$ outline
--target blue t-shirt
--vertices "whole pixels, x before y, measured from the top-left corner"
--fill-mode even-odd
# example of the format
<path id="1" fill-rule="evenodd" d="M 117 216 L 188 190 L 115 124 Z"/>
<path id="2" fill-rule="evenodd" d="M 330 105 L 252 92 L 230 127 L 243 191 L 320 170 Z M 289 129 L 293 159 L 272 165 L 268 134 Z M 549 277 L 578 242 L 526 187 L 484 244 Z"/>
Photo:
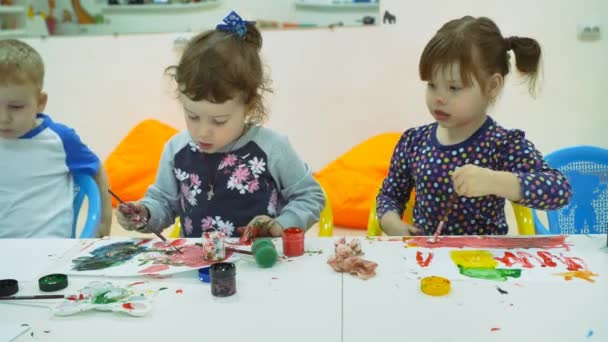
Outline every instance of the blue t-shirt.
<path id="1" fill-rule="evenodd" d="M 38 114 L 37 118 L 39 125 L 18 139 L 8 139 L 0 138 L 0 159 L 2 163 L 0 170 L 0 238 L 44 238 L 49 237 L 70 238 L 73 219 L 74 184 L 72 174 L 83 173 L 93 176 L 97 174 L 100 166 L 99 158 L 82 142 L 74 130 L 64 125 L 54 122 L 48 115 Z"/>

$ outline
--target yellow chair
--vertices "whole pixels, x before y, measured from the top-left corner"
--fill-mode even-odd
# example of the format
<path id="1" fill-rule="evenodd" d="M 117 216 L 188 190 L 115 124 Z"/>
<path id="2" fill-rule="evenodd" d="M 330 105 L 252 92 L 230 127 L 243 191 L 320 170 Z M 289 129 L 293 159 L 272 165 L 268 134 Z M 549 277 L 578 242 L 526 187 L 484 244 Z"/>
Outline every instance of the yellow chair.
<path id="1" fill-rule="evenodd" d="M 321 186 L 322 191 L 325 198 L 325 205 L 323 209 L 320 214 L 319 227 L 318 237 L 329 237 L 333 235 L 333 227 L 334 229 L 333 221 L 333 217 L 331 204 L 329 199 L 323 187 Z M 179 238 L 180 236 L 181 227 L 179 217 L 177 217 L 173 228 L 169 236 L 171 238 Z"/>
<path id="2" fill-rule="evenodd" d="M 534 223 L 531 209 L 511 202 L 517 222 L 518 232 L 521 235 L 535 235 Z M 371 206 L 367 228 L 367 236 L 379 236 L 383 234 L 383 232 L 378 219 L 376 211 L 376 200 L 374 199 Z M 415 191 L 412 191 L 404 213 L 404 221 L 409 224 L 413 224 L 413 210 L 415 203 Z"/>

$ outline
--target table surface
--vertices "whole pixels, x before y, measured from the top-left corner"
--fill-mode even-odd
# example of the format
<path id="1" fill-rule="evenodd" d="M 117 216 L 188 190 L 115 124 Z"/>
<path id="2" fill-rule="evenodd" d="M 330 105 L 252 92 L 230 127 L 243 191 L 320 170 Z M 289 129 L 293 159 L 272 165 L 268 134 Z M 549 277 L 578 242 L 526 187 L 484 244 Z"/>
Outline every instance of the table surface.
<path id="1" fill-rule="evenodd" d="M 365 258 L 378 262 L 377 275 L 367 281 L 348 274 L 337 273 L 327 265 L 327 260 L 333 253 L 335 238 L 306 238 L 306 250 L 323 253 L 308 253 L 296 258 L 282 259 L 272 268 L 259 269 L 251 257 L 243 255 L 237 262 L 237 294 L 228 298 L 216 298 L 211 295 L 209 285 L 199 281 L 196 271 L 188 271 L 165 278 L 108 278 L 69 276 L 69 287 L 60 293 L 71 294 L 93 280 L 101 280 L 123 285 L 143 280 L 149 288 L 168 288 L 157 293 L 150 313 L 143 317 L 133 317 L 120 313 L 93 311 L 62 317 L 52 315 L 50 307 L 61 300 L 16 301 L 0 301 L 0 324 L 28 324 L 31 328 L 16 341 L 37 340 L 50 341 L 83 340 L 89 341 L 108 340 L 121 341 L 134 339 L 154 341 L 180 339 L 189 341 L 195 338 L 258 341 L 367 341 L 378 339 L 389 341 L 405 340 L 428 341 L 608 341 L 608 252 L 605 235 L 567 236 L 567 241 L 583 254 L 592 271 L 598 275 L 593 283 L 578 279 L 547 282 L 498 282 L 483 280 L 453 280 L 451 293 L 444 297 L 430 297 L 419 291 L 420 281 L 409 274 L 403 259 L 405 250 L 403 242 L 361 239 Z M 44 294 L 38 290 L 37 278 L 64 265 L 90 240 L 74 240 L 0 239 L 0 279 L 15 278 L 19 280 L 19 295 Z M 497 285 L 509 293 L 503 294 L 497 290 Z M 275 243 L 281 252 L 280 240 Z"/>

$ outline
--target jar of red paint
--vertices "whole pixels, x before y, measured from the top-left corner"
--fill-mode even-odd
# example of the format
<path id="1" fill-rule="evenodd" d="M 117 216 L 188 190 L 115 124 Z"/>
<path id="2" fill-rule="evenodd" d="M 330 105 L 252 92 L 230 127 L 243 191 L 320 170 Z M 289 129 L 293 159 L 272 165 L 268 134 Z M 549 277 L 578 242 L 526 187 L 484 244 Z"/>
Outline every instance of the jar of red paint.
<path id="1" fill-rule="evenodd" d="M 220 297 L 226 297 L 234 295 L 236 292 L 236 266 L 232 263 L 229 262 L 225 263 L 219 263 L 213 264 L 210 268 L 211 292 L 213 296 Z"/>
<path id="2" fill-rule="evenodd" d="M 283 243 L 283 252 L 285 256 L 292 257 L 301 256 L 304 252 L 304 230 L 300 228 L 291 227 L 283 231 L 283 235 L 282 239 Z"/>

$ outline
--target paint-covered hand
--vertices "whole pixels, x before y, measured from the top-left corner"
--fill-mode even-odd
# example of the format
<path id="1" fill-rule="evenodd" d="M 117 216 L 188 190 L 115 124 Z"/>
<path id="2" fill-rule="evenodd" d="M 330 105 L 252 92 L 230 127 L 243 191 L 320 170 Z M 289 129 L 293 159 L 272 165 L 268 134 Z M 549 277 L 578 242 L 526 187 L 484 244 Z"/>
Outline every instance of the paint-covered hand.
<path id="1" fill-rule="evenodd" d="M 407 223 L 403 222 L 396 212 L 390 211 L 385 214 L 382 218 L 380 222 L 381 227 L 385 234 L 391 236 L 402 236 L 419 235 L 423 234 L 423 230 L 416 227 Z"/>
<path id="2" fill-rule="evenodd" d="M 142 204 L 135 202 L 131 202 L 124 204 L 120 204 L 117 208 L 116 215 L 118 222 L 124 229 L 129 230 L 142 230 L 146 228 L 149 217 L 149 212 L 147 208 Z"/>
<path id="3" fill-rule="evenodd" d="M 468 164 L 455 170 L 452 175 L 452 179 L 456 193 L 460 196 L 469 197 L 478 197 L 490 195 L 493 193 L 492 191 L 494 175 L 495 171 L 470 164 Z"/>
<path id="4" fill-rule="evenodd" d="M 257 227 L 259 237 L 279 237 L 283 235 L 283 227 L 279 224 L 272 218 L 268 216 L 264 215 L 260 215 L 251 220 L 247 227 L 253 227 L 254 231 Z"/>

